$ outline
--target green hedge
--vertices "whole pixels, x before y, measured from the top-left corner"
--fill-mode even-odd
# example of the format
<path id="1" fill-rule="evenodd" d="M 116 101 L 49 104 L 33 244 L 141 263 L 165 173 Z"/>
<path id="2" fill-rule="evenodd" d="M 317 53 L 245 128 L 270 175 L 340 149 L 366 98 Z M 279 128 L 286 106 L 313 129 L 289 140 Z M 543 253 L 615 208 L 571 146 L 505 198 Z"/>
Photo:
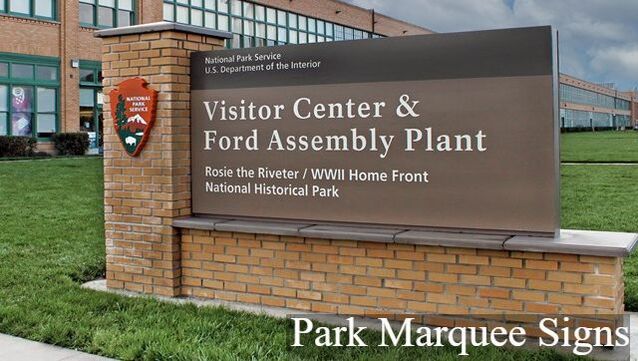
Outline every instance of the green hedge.
<path id="1" fill-rule="evenodd" d="M 33 156 L 37 145 L 37 142 L 35 138 L 19 136 L 0 136 L 0 157 L 28 157 Z"/>
<path id="2" fill-rule="evenodd" d="M 54 142 L 54 146 L 57 151 L 59 155 L 84 155 L 89 147 L 89 138 L 87 133 L 60 133 L 52 135 L 52 141 Z"/>

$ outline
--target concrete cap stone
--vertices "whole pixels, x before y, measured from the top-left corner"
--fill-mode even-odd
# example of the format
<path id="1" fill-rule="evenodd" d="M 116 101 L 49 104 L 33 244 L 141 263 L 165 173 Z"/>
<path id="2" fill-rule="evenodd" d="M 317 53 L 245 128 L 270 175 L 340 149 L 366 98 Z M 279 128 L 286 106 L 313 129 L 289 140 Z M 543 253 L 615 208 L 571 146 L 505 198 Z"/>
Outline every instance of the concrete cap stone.
<path id="1" fill-rule="evenodd" d="M 395 235 L 403 231 L 402 229 L 382 228 L 369 228 L 353 226 L 341 226 L 319 225 L 301 229 L 300 234 L 305 237 L 322 238 L 344 240 L 350 240 L 393 243 Z"/>
<path id="2" fill-rule="evenodd" d="M 308 223 L 281 222 L 261 220 L 243 220 L 192 216 L 179 218 L 173 221 L 173 227 L 216 231 L 250 233 L 330 239 L 436 246 L 498 250 L 572 254 L 611 257 L 627 257 L 638 243 L 638 234 L 630 233 L 572 230 L 561 230 L 560 235 L 554 238 L 545 237 L 497 235 L 445 232 L 391 228 L 338 225 L 319 225 Z"/>
<path id="3" fill-rule="evenodd" d="M 550 238 L 518 236 L 513 237 L 504 243 L 505 250 L 562 253 L 585 255 L 619 257 L 627 257 L 635 247 L 638 239 L 638 234 L 632 233 L 592 231 L 574 230 L 561 230 L 560 234 L 558 238 Z"/>
<path id="4" fill-rule="evenodd" d="M 300 229 L 311 226 L 311 224 L 292 223 L 280 222 L 255 221 L 237 220 L 231 220 L 224 222 L 215 224 L 215 230 L 220 231 L 229 232 L 252 233 L 256 233 L 273 235 L 294 236 L 299 236 Z"/>
<path id="5" fill-rule="evenodd" d="M 174 31 L 199 35 L 203 35 L 225 39 L 232 39 L 232 33 L 224 31 L 215 30 L 207 28 L 170 22 L 154 22 L 156 23 L 151 23 L 122 27 L 100 30 L 95 32 L 94 36 L 99 38 L 104 37 L 108 37 L 138 34 L 163 31 Z"/>
<path id="6" fill-rule="evenodd" d="M 182 218 L 178 218 L 173 220 L 173 227 L 190 229 L 205 230 L 214 230 L 216 223 L 227 221 L 228 220 L 222 219 L 211 218 L 199 217 L 184 217 Z"/>
<path id="7" fill-rule="evenodd" d="M 427 231 L 410 230 L 399 234 L 395 236 L 395 242 L 419 245 L 470 248 L 492 249 L 499 250 L 503 250 L 503 243 L 511 236 L 503 235 L 493 235 L 477 234 Z"/>

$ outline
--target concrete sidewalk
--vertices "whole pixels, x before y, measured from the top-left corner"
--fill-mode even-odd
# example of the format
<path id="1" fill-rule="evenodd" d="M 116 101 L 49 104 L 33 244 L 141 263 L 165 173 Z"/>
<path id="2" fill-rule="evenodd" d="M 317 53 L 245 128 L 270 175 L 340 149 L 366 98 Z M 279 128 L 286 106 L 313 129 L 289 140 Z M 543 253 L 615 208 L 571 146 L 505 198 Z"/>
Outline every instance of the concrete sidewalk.
<path id="1" fill-rule="evenodd" d="M 19 338 L 8 335 L 0 334 L 0 360 L 5 361 L 97 361 L 114 361 L 111 359 L 72 350 Z"/>

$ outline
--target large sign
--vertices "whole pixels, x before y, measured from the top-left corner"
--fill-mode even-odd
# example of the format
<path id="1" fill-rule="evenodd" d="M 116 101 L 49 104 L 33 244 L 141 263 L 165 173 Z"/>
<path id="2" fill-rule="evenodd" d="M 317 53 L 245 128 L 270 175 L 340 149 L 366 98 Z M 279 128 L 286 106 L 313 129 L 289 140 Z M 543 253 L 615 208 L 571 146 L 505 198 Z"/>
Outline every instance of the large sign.
<path id="1" fill-rule="evenodd" d="M 252 217 L 322 223 L 347 223 L 390 226 L 402 228 L 427 228 L 552 235 L 559 229 L 558 172 L 557 72 L 554 32 L 548 27 L 447 34 L 195 53 L 192 57 L 192 203 L 194 213 L 230 217 Z"/>

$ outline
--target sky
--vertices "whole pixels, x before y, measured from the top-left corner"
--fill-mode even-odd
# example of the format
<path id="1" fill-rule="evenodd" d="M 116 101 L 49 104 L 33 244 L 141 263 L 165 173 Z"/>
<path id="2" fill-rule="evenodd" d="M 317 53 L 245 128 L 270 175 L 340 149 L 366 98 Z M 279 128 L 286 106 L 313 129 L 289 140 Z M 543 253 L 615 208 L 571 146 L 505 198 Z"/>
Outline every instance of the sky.
<path id="1" fill-rule="evenodd" d="M 551 25 L 559 30 L 560 71 L 596 83 L 615 83 L 619 90 L 631 90 L 638 86 L 638 0 L 344 0 L 365 8 L 373 8 L 378 12 L 420 25 L 438 32 L 449 32 L 543 25 Z"/>

